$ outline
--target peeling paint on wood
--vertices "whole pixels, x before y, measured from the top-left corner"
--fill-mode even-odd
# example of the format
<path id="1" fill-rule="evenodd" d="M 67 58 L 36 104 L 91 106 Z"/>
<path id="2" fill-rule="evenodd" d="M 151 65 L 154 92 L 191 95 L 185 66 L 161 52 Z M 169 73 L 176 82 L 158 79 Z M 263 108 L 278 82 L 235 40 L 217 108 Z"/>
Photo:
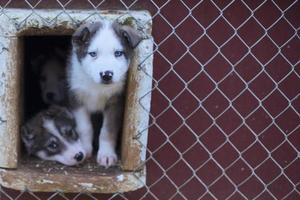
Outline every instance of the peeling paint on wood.
<path id="1" fill-rule="evenodd" d="M 68 10 L 68 15 L 60 15 L 61 10 L 39 10 L 38 15 L 30 10 L 18 9 L 7 9 L 3 10 L 8 17 L 0 17 L 0 74 L 1 74 L 0 89 L 0 167 L 5 168 L 18 168 L 15 170 L 0 170 L 0 184 L 7 187 L 15 189 L 23 189 L 27 188 L 33 191 L 46 191 L 63 190 L 67 192 L 76 192 L 84 190 L 92 192 L 122 192 L 133 190 L 142 187 L 145 183 L 145 167 L 142 163 L 145 161 L 147 140 L 151 94 L 148 94 L 152 87 L 152 55 L 153 41 L 151 36 L 152 24 L 150 13 L 146 11 L 101 11 L 98 16 L 94 11 L 72 10 Z M 22 49 L 22 36 L 27 35 L 71 35 L 83 19 L 87 21 L 96 21 L 104 18 L 112 20 L 118 19 L 121 23 L 130 24 L 139 30 L 145 39 L 141 42 L 137 49 L 136 54 L 131 64 L 131 68 L 129 76 L 124 123 L 122 147 L 122 156 L 121 168 L 111 171 L 102 171 L 97 168 L 97 174 L 94 169 L 85 168 L 76 172 L 61 168 L 59 173 L 52 168 L 47 168 L 47 173 L 39 171 L 40 167 L 45 167 L 43 163 L 36 163 L 36 167 L 32 167 L 29 162 L 17 166 L 19 157 L 19 137 L 20 117 L 22 112 L 21 105 L 22 88 L 20 84 L 22 71 L 21 63 L 23 54 Z M 68 180 L 70 184 L 66 185 L 64 180 Z M 137 65 L 142 62 L 141 66 Z M 29 18 L 26 17 L 31 14 Z M 141 171 L 136 172 L 137 169 Z"/>
<path id="2" fill-rule="evenodd" d="M 140 44 L 133 61 L 132 60 L 130 70 L 128 76 L 128 80 L 126 101 L 123 126 L 122 145 L 122 169 L 129 171 L 136 170 L 142 168 L 146 157 L 146 149 L 147 143 L 149 118 L 151 97 L 152 81 L 152 69 L 153 61 L 152 54 L 153 42 L 151 39 L 147 39 Z M 149 36 L 151 29 L 147 29 Z M 142 68 L 138 66 L 142 63 Z"/>
<path id="3" fill-rule="evenodd" d="M 82 166 L 76 167 L 68 167 L 60 165 L 56 163 L 29 158 L 21 162 L 17 170 L 8 170 L 0 169 L 0 184 L 5 187 L 20 190 L 29 189 L 30 191 L 51 192 L 58 190 L 65 192 L 75 192 L 86 191 L 96 193 L 106 193 L 125 192 L 135 190 L 144 186 L 145 182 L 145 171 L 141 171 L 138 173 L 121 171 L 120 168 L 112 168 L 108 170 L 98 167 L 97 163 L 92 161 Z M 48 174 L 47 171 L 51 171 Z M 65 173 L 67 171 L 67 176 Z"/>
<path id="4" fill-rule="evenodd" d="M 0 167 L 9 168 L 17 168 L 18 156 L 19 137 L 20 113 L 19 114 L 20 107 L 20 100 L 21 102 L 20 93 L 21 67 L 21 54 L 18 49 L 22 49 L 21 42 L 16 38 L 1 38 L 2 44 L 7 40 L 7 45 L 9 49 L 9 52 L 2 52 L 0 57 L 4 56 L 4 59 L 0 66 L 2 73 L 2 77 L 4 75 L 3 83 L 0 90 L 3 93 L 0 93 L 2 101 L 0 107 L 0 115 L 5 117 L 5 123 L 2 123 L 0 127 L 0 151 L 1 155 L 0 160 Z"/>

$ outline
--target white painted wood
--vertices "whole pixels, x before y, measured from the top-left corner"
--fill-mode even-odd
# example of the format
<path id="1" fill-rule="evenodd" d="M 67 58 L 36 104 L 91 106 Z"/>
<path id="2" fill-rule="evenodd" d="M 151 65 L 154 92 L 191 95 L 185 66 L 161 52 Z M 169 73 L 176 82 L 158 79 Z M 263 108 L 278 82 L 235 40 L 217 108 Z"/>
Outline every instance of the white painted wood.
<path id="1" fill-rule="evenodd" d="M 140 149 L 134 153 L 139 157 L 140 162 L 145 162 L 147 141 L 150 105 L 151 97 L 153 55 L 152 57 L 153 45 L 153 40 L 151 36 L 152 21 L 149 12 L 145 11 L 103 11 L 100 13 L 95 11 L 77 10 L 66 10 L 63 12 L 59 10 L 34 10 L 36 11 L 21 9 L 4 9 L 3 13 L 0 17 L 0 111 L 0 168 L 16 168 L 18 160 L 19 135 L 21 108 L 19 108 L 20 102 L 20 90 L 19 85 L 20 78 L 17 74 L 21 73 L 20 70 L 21 62 L 20 57 L 23 53 L 21 52 L 19 36 L 25 35 L 70 34 L 78 27 L 80 21 L 96 21 L 105 18 L 111 20 L 117 19 L 121 22 L 128 22 L 140 31 L 145 39 L 140 44 L 137 49 L 137 55 L 135 58 L 138 63 L 142 63 L 141 66 L 134 65 L 134 78 L 138 83 L 134 94 L 134 98 L 133 106 L 129 114 L 134 117 L 129 120 L 135 131 L 132 135 L 136 136 L 140 130 L 142 134 L 134 140 L 129 141 Z M 145 177 L 141 179 L 145 181 Z"/>
<path id="2" fill-rule="evenodd" d="M 1 75 L 0 84 L 0 156 L 0 167 L 7 168 L 17 168 L 18 154 L 19 134 L 20 116 L 19 111 L 21 100 L 19 91 L 20 81 L 20 65 L 21 55 L 17 53 L 17 52 L 21 46 L 18 39 L 14 37 L 13 38 L 5 37 L 0 37 L 0 41 L 2 52 L 0 55 L 0 77 Z"/>

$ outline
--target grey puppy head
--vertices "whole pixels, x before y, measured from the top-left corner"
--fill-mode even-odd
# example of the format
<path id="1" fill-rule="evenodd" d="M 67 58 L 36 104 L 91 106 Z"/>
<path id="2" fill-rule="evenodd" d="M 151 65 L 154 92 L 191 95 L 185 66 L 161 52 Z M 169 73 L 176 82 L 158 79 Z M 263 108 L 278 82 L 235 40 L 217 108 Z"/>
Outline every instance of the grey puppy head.
<path id="1" fill-rule="evenodd" d="M 50 105 L 54 104 L 57 105 L 61 105 L 66 99 L 67 90 L 66 77 L 65 66 L 66 66 L 65 62 L 65 58 L 66 52 L 60 49 L 56 48 L 51 53 L 45 54 L 41 54 L 31 59 L 31 64 L 32 72 L 36 74 L 38 78 L 39 82 L 40 90 L 42 99 L 45 104 Z"/>
<path id="2" fill-rule="evenodd" d="M 142 39 L 143 39 L 138 31 L 131 27 L 126 25 L 122 25 L 117 22 L 112 22 L 107 20 L 103 20 L 100 22 L 90 23 L 86 23 L 80 26 L 75 32 L 72 37 L 73 55 L 82 71 L 93 81 L 98 84 L 112 85 L 116 83 L 124 82 L 129 68 L 129 64 L 135 49 Z"/>
<path id="3" fill-rule="evenodd" d="M 87 50 L 95 35 L 102 29 L 104 25 L 103 22 L 99 21 L 100 22 L 88 23 L 82 24 L 75 32 L 72 37 L 72 44 L 76 51 L 77 56 L 80 60 L 88 54 Z M 137 46 L 143 39 L 139 32 L 133 28 L 127 25 L 123 25 L 119 23 L 115 20 L 111 25 L 116 35 L 117 35 L 123 46 L 125 51 L 125 54 L 129 57 L 131 56 L 133 51 Z M 100 45 L 105 46 L 105 43 Z"/>
<path id="4" fill-rule="evenodd" d="M 71 112 L 67 109 L 63 107 L 57 106 L 51 106 L 48 110 L 42 111 L 35 116 L 26 123 L 21 129 L 21 138 L 25 145 L 26 149 L 29 154 L 34 155 L 42 159 L 47 160 L 52 160 L 60 162 L 66 165 L 74 165 L 79 163 L 83 161 L 85 157 L 85 153 L 78 135 L 76 131 L 76 125 L 75 120 Z"/>

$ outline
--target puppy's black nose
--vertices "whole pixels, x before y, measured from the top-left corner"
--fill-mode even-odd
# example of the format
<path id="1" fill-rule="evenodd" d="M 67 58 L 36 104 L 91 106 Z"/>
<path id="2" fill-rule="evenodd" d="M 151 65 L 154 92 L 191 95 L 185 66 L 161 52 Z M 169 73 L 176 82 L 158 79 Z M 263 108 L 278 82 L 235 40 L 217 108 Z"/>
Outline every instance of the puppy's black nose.
<path id="1" fill-rule="evenodd" d="M 51 101 L 52 100 L 54 99 L 55 94 L 52 92 L 48 92 L 46 95 L 47 99 Z"/>
<path id="2" fill-rule="evenodd" d="M 82 152 L 78 152 L 80 153 L 77 153 L 74 157 L 75 160 L 79 162 L 83 160 L 84 156 Z"/>
<path id="3" fill-rule="evenodd" d="M 104 72 L 100 72 L 100 76 L 104 82 L 108 83 L 112 80 L 113 76 L 113 72 L 111 71 L 106 71 Z"/>

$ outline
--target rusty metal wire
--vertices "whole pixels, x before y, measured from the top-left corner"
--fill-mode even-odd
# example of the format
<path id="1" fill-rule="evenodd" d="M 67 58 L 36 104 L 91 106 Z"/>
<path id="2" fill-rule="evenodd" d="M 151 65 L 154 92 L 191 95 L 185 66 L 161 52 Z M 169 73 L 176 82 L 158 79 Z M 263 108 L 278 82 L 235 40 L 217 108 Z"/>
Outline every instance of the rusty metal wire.
<path id="1" fill-rule="evenodd" d="M 143 98 L 152 95 L 153 110 L 149 111 L 151 120 L 149 126 L 138 132 L 143 135 L 149 129 L 149 145 L 147 149 L 147 184 L 138 192 L 113 194 L 105 197 L 84 192 L 73 195 L 65 194 L 59 191 L 52 193 L 45 197 L 27 190 L 11 192 L 0 186 L 0 199 L 96 199 L 100 198 L 113 199 L 271 199 L 300 199 L 299 156 L 299 138 L 300 124 L 299 93 L 300 63 L 299 56 L 293 54 L 299 49 L 300 33 L 299 23 L 290 19 L 297 18 L 295 9 L 299 11 L 299 0 L 285 2 L 266 0 L 252 2 L 244 0 L 238 1 L 226 1 L 203 0 L 194 2 L 186 1 L 159 1 L 151 0 L 143 2 L 136 0 L 119 0 L 111 4 L 129 12 L 133 9 L 151 9 L 154 29 L 154 68 L 153 89 L 146 92 L 140 101 L 143 108 Z M 78 2 L 74 0 L 64 1 L 56 0 L 53 4 L 64 14 L 68 15 L 68 10 L 72 5 L 95 11 L 96 16 L 99 10 L 111 7 L 108 1 L 92 1 Z M 25 0 L 21 6 L 32 10 L 32 14 L 38 14 L 38 10 L 45 1 L 33 1 Z M 5 12 L 14 2 L 8 1 L 1 4 L 0 17 L 6 17 Z M 190 30 L 180 31 L 187 24 L 200 31 L 195 37 Z M 176 43 L 179 53 L 169 52 L 168 46 Z M 55 23 L 55 19 L 50 20 L 44 19 L 45 25 Z M 196 72 L 186 64 L 199 66 Z M 239 107 L 239 101 L 244 102 L 246 108 Z M 278 70 L 284 62 L 286 70 Z M 205 92 L 204 96 L 196 92 L 200 90 Z M 290 125 L 282 118 L 289 118 Z M 282 36 L 278 39 L 274 30 Z M 177 66 L 184 66 L 186 72 Z M 168 66 L 163 69 L 158 69 L 163 65 Z M 246 62 L 249 69 L 243 68 Z M 170 92 L 174 84 L 174 93 Z M 213 72 L 212 65 L 217 65 Z M 197 82 L 196 86 L 200 89 L 191 86 Z M 174 127 L 165 124 L 170 122 Z M 264 141 L 267 136 L 269 142 Z M 187 35 L 189 31 L 192 38 Z M 165 120 L 170 117 L 171 121 Z M 287 157 L 283 156 L 286 151 Z"/>

